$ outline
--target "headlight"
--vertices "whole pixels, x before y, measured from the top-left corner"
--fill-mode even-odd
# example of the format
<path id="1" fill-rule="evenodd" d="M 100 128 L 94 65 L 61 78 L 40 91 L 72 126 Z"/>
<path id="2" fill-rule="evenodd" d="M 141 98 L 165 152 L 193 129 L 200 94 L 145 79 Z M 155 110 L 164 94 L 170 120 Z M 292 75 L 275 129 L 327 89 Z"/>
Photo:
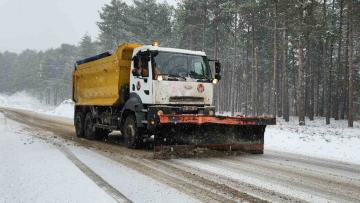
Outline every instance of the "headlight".
<path id="1" fill-rule="evenodd" d="M 213 110 L 209 110 L 209 115 L 212 116 L 214 115 L 214 111 Z"/>
<path id="2" fill-rule="evenodd" d="M 153 41 L 152 46 L 157 46 L 157 48 L 160 44 L 160 42 L 158 41 Z"/>
<path id="3" fill-rule="evenodd" d="M 163 115 L 163 111 L 161 110 L 160 109 L 157 113 L 158 117 L 159 116 Z"/>

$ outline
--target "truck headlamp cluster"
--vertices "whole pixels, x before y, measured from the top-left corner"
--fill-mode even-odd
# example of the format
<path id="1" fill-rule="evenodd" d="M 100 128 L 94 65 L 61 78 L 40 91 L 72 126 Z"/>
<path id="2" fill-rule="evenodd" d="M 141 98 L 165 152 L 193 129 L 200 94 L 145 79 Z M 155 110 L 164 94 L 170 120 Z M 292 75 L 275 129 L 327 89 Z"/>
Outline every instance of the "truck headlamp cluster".
<path id="1" fill-rule="evenodd" d="M 214 111 L 213 110 L 209 110 L 209 115 L 212 116 L 214 115 Z"/>
<path id="2" fill-rule="evenodd" d="M 218 79 L 213 79 L 212 82 L 213 84 L 217 84 L 218 83 Z"/>
<path id="3" fill-rule="evenodd" d="M 162 81 L 163 79 L 162 75 L 158 75 L 156 79 L 159 81 Z"/>
<path id="4" fill-rule="evenodd" d="M 152 46 L 154 46 L 158 47 L 160 43 L 158 42 L 160 41 L 153 41 Z"/>

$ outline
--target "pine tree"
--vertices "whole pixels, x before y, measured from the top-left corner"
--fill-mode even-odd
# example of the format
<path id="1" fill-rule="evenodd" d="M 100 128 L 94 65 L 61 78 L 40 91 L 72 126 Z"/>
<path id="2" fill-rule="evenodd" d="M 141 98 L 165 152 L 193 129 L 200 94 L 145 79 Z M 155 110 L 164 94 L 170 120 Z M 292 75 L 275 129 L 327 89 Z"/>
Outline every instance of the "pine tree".
<path id="1" fill-rule="evenodd" d="M 100 20 L 97 24 L 100 30 L 100 34 L 99 38 L 104 49 L 113 49 L 118 45 L 122 43 L 136 41 L 136 37 L 129 27 L 129 16 L 131 16 L 131 9 L 126 3 L 121 0 L 112 0 L 110 3 L 105 5 L 100 12 Z"/>
<path id="2" fill-rule="evenodd" d="M 97 53 L 97 49 L 96 44 L 92 41 L 91 36 L 90 36 L 87 34 L 85 34 L 82 38 L 79 44 L 79 58 L 84 58 L 92 56 L 96 54 Z"/>

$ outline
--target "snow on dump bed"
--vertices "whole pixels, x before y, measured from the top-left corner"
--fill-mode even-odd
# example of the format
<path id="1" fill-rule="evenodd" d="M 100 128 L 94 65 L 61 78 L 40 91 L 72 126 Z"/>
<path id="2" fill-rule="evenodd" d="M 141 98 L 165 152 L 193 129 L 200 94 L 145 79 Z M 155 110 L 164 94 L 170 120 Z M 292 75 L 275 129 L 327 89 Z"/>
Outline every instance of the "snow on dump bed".
<path id="1" fill-rule="evenodd" d="M 275 150 L 323 158 L 332 159 L 360 164 L 360 122 L 358 121 L 354 122 L 354 128 L 347 128 L 347 120 L 338 120 L 336 121 L 332 119 L 330 125 L 325 125 L 325 118 L 317 118 L 313 121 L 306 119 L 306 126 L 298 126 L 298 117 L 291 117 L 289 122 L 285 122 L 282 118 L 277 118 L 277 125 L 273 126 L 267 126 L 265 134 L 265 150 Z"/>

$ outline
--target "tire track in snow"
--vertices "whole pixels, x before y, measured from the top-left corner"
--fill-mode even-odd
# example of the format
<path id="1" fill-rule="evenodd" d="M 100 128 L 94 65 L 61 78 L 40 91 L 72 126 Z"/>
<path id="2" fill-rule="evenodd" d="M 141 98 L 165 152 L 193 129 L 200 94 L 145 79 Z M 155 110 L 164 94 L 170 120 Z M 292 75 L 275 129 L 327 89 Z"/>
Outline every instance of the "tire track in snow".
<path id="1" fill-rule="evenodd" d="M 241 191 L 213 181 L 208 180 L 182 170 L 170 171 L 166 168 L 159 168 L 158 163 L 153 163 L 151 158 L 152 152 L 142 153 L 137 150 L 132 150 L 116 145 L 111 145 L 107 143 L 76 138 L 73 132 L 68 128 L 68 124 L 61 122 L 58 123 L 53 120 L 47 120 L 42 117 L 42 115 L 33 114 L 32 112 L 23 112 L 19 110 L 7 110 L 7 116 L 13 120 L 23 123 L 32 127 L 37 127 L 54 133 L 66 139 L 74 141 L 82 146 L 94 148 L 101 154 L 109 158 L 133 169 L 139 172 L 165 184 L 193 197 L 204 202 L 237 202 L 241 201 L 246 202 L 264 202 L 263 200 L 252 196 L 242 192 Z M 55 143 L 68 157 L 70 151 L 63 147 L 62 143 Z M 80 171 L 84 164 L 78 163 L 76 156 L 72 154 L 76 159 L 72 159 L 71 153 L 69 158 L 79 165 Z M 42 139 L 51 141 L 51 136 L 40 136 Z M 89 171 L 86 168 L 84 173 Z M 94 175 L 89 174 L 90 178 Z"/>
<path id="2" fill-rule="evenodd" d="M 359 174 L 353 176 L 354 179 L 341 175 L 338 170 L 335 176 L 326 169 L 321 172 L 317 171 L 311 166 L 304 169 L 304 166 L 296 168 L 286 164 L 282 165 L 283 163 L 277 165 L 270 161 L 264 160 L 260 160 L 255 156 L 245 156 L 243 157 L 229 157 L 221 159 L 217 158 L 212 158 L 197 160 L 172 160 L 177 165 L 198 169 L 200 173 L 207 174 L 205 172 L 232 179 L 234 182 L 245 183 L 269 190 L 304 201 L 317 202 L 327 202 L 331 201 L 340 202 L 359 202 L 360 198 L 359 187 L 360 189 L 359 181 L 355 178 L 359 177 Z M 231 180 L 229 184 L 233 184 Z M 349 171 L 345 170 L 344 173 Z"/>
<path id="3" fill-rule="evenodd" d="M 10 118 L 32 126 L 37 126 L 45 130 L 51 131 L 64 138 L 75 142 L 83 146 L 97 149 L 96 151 L 135 170 L 205 202 L 233 201 L 231 192 L 238 192 L 253 196 L 253 200 L 246 198 L 242 200 L 253 202 L 256 198 L 279 202 L 298 202 L 309 201 L 326 202 L 330 201 L 347 202 L 359 202 L 360 193 L 356 191 L 360 188 L 359 165 L 345 163 L 337 161 L 315 158 L 274 151 L 265 151 L 265 155 L 257 156 L 245 155 L 236 157 L 221 159 L 214 158 L 210 159 L 198 159 L 159 161 L 152 160 L 149 152 L 127 149 L 121 146 L 107 143 L 81 139 L 74 137 L 73 126 L 51 118 L 30 112 L 24 112 L 20 110 L 9 110 Z M 209 186 L 210 181 L 217 184 Z"/>
<path id="4" fill-rule="evenodd" d="M 219 184 L 226 185 L 231 188 L 233 188 L 237 190 L 252 196 L 260 198 L 270 202 L 303 202 L 303 200 L 293 197 L 271 190 L 265 188 L 259 187 L 254 184 L 242 181 L 236 180 L 231 177 L 218 174 L 187 165 L 182 163 L 182 160 L 175 160 L 165 161 L 161 160 L 162 164 L 168 165 L 173 167 L 196 175 L 205 179 L 210 180 Z"/>
<path id="5" fill-rule="evenodd" d="M 100 188 L 106 192 L 109 195 L 116 201 L 120 203 L 129 203 L 133 202 L 111 185 L 100 176 L 79 159 L 76 156 L 76 155 L 63 145 L 60 143 L 56 142 L 52 139 L 50 139 L 35 133 L 36 134 L 32 135 L 38 138 L 49 142 L 52 144 L 69 159 L 72 163 Z M 37 118 L 31 118 L 26 122 L 22 120 L 15 116 L 6 114 L 5 115 L 11 119 L 25 124 L 26 125 L 33 122 Z M 1 109 L 0 107 L 0 112 L 6 113 Z M 29 126 L 28 130 L 33 131 Z M 44 128 L 41 125 L 37 127 Z M 19 112 L 14 112 L 17 113 Z"/>
<path id="6" fill-rule="evenodd" d="M 128 203 L 133 202 L 116 189 L 101 177 L 75 156 L 70 150 L 63 146 L 58 146 L 58 148 L 74 165 L 78 168 L 88 177 L 102 189 L 108 194 L 116 200 L 117 202 L 122 203 Z"/>

